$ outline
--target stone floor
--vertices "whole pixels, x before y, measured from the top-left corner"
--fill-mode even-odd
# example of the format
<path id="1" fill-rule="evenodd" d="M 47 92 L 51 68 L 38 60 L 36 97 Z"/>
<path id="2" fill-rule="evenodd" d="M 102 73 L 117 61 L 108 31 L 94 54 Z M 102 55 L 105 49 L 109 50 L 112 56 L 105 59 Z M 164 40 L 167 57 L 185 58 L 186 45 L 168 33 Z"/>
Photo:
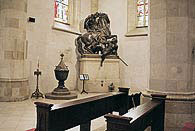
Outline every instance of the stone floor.
<path id="1" fill-rule="evenodd" d="M 24 101 L 18 102 L 0 102 L 0 131 L 24 131 L 33 128 L 35 128 L 36 124 L 36 109 L 34 103 L 34 102 L 38 101 L 43 102 L 57 104 L 63 103 L 69 101 L 67 100 L 52 100 L 39 98 L 38 100 L 36 99 L 29 99 Z M 105 129 L 105 121 L 104 117 L 101 117 L 94 120 L 92 120 L 91 127 L 92 131 L 104 131 Z M 100 94 L 94 93 L 89 93 L 91 94 L 86 94 L 78 95 L 78 99 L 80 99 L 92 96 L 98 95 Z M 66 131 L 79 131 L 79 126 L 76 127 L 68 130 Z"/>

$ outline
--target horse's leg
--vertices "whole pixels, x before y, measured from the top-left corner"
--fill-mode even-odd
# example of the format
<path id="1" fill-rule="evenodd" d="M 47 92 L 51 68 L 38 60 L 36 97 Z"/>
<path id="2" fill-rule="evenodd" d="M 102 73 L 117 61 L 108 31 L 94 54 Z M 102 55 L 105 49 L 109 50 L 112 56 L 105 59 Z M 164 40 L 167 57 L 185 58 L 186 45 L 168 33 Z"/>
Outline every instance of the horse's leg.
<path id="1" fill-rule="evenodd" d="M 78 37 L 77 40 L 76 44 L 77 44 L 78 51 L 82 56 L 84 53 L 84 51 L 82 45 L 81 37 Z"/>

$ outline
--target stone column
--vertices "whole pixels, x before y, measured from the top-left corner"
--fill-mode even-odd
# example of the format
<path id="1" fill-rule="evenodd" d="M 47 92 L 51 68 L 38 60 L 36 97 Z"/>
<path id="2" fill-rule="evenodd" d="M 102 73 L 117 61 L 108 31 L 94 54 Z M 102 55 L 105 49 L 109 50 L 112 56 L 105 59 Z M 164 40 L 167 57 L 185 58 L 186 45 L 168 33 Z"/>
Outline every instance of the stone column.
<path id="1" fill-rule="evenodd" d="M 193 118 L 192 112 L 193 108 L 193 102 L 195 99 L 195 89 L 192 85 L 193 73 L 193 69 L 192 62 L 194 58 L 192 56 L 192 39 L 190 34 L 192 26 L 195 21 L 191 19 L 191 16 L 194 16 L 195 12 L 194 8 L 195 8 L 194 0 L 151 0 L 150 3 L 150 74 L 149 89 L 145 95 L 153 93 L 166 94 L 167 96 L 166 104 L 165 129 L 167 131 L 176 131 L 181 129 L 185 122 L 192 122 Z"/>
<path id="2" fill-rule="evenodd" d="M 27 1 L 25 0 L 0 0 L 0 101 L 14 101 L 23 100 L 27 98 L 28 98 L 29 94 L 28 83 L 27 73 L 26 66 L 27 68 L 26 61 L 27 56 L 26 54 L 27 50 L 26 39 L 26 34 L 27 12 Z"/>
<path id="3" fill-rule="evenodd" d="M 189 43 L 192 49 L 195 49 L 195 2 L 194 0 L 189 0 L 189 10 L 188 8 L 189 12 L 189 22 L 188 20 L 189 26 Z M 194 51 L 194 55 L 192 55 L 192 66 L 193 64 L 191 72 L 192 82 L 192 87 L 191 89 L 193 93 L 195 90 L 195 50 Z M 193 102 L 192 107 L 192 117 L 194 123 L 195 121 L 195 102 Z"/>

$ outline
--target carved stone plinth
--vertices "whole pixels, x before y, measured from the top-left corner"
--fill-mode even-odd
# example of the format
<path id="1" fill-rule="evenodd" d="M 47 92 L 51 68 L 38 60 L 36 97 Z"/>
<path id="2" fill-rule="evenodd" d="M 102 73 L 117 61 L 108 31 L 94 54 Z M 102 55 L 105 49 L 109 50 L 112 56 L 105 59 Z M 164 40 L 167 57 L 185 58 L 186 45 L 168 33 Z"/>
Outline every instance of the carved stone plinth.
<path id="1" fill-rule="evenodd" d="M 54 91 L 50 93 L 46 93 L 45 97 L 48 99 L 61 100 L 66 100 L 73 99 L 77 98 L 77 94 L 76 93 L 72 93 L 68 91 Z"/>
<path id="2" fill-rule="evenodd" d="M 102 66 L 100 66 L 101 60 L 101 59 L 100 55 L 95 54 L 92 54 L 88 55 L 84 55 L 79 59 L 80 65 L 80 74 L 88 74 L 89 76 L 89 80 L 86 80 L 85 83 L 85 90 L 88 92 L 109 92 L 108 87 L 112 82 L 116 90 L 119 85 L 120 85 L 119 64 L 120 61 L 117 56 L 111 55 L 112 56 L 107 56 Z M 80 92 L 82 89 L 82 82 L 78 77 L 78 88 Z"/>
<path id="3" fill-rule="evenodd" d="M 52 91 L 54 92 L 48 93 L 47 92 L 45 96 L 47 99 L 62 100 L 67 100 L 77 98 L 77 94 L 73 93 L 72 93 L 66 88 L 61 88 L 63 89 L 59 88 L 56 88 Z"/>

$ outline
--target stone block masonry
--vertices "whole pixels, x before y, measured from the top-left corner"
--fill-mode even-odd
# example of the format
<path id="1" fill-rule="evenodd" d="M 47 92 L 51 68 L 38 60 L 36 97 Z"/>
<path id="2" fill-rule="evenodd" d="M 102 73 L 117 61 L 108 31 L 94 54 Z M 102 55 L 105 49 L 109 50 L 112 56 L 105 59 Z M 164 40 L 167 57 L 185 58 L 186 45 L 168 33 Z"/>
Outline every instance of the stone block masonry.
<path id="1" fill-rule="evenodd" d="M 26 71 L 27 67 L 26 52 L 26 35 L 27 13 L 27 0 L 0 0 L 0 41 L 1 39 L 0 45 L 0 49 L 2 53 L 0 53 L 0 87 L 0 101 L 18 101 L 26 99 L 29 97 L 29 92 L 28 79 Z"/>

